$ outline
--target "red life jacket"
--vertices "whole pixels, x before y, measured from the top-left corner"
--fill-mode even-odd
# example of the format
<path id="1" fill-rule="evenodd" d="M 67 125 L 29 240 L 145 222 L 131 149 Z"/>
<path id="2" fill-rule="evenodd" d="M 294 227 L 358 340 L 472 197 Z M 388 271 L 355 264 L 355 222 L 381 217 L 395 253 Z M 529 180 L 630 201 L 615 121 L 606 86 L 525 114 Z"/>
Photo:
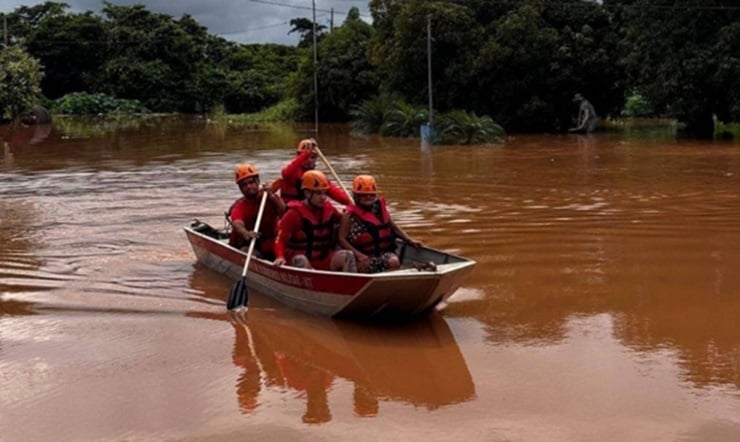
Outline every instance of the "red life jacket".
<path id="1" fill-rule="evenodd" d="M 386 252 L 394 252 L 396 247 L 395 235 L 390 225 L 390 216 L 387 209 L 385 200 L 381 196 L 373 205 L 369 211 L 361 206 L 355 205 L 347 206 L 346 211 L 357 220 L 363 224 L 365 231 L 354 238 L 350 242 L 356 249 L 365 254 L 371 256 L 379 256 Z M 379 205 L 381 218 L 378 220 L 372 209 L 377 204 Z"/>
<path id="2" fill-rule="evenodd" d="M 286 245 L 287 249 L 296 254 L 304 254 L 310 261 L 319 260 L 327 257 L 335 246 L 334 228 L 337 221 L 335 217 L 336 212 L 332 205 L 327 201 L 324 205 L 320 214 L 320 218 L 317 218 L 317 214 L 306 203 L 298 201 L 288 203 L 288 210 L 295 210 L 301 215 L 302 229 L 298 232 L 292 234 Z"/>

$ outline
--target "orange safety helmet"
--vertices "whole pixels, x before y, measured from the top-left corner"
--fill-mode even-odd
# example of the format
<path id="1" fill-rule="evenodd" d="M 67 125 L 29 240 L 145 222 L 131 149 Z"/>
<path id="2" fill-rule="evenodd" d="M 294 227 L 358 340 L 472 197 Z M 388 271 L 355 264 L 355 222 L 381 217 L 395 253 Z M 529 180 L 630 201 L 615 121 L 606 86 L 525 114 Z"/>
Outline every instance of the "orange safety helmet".
<path id="1" fill-rule="evenodd" d="M 259 171 L 254 165 L 250 164 L 238 164 L 235 169 L 235 181 L 237 184 L 246 179 L 250 177 L 259 175 Z"/>
<path id="2" fill-rule="evenodd" d="M 296 153 L 300 153 L 306 150 L 311 150 L 314 146 L 318 146 L 318 145 L 315 139 L 311 138 L 307 139 L 304 139 L 299 142 L 297 146 Z"/>
<path id="3" fill-rule="evenodd" d="M 329 189 L 329 182 L 323 172 L 316 170 L 309 170 L 303 173 L 302 180 L 302 189 L 307 190 L 325 190 Z"/>
<path id="4" fill-rule="evenodd" d="M 370 175 L 360 175 L 355 178 L 353 182 L 352 189 L 353 193 L 358 194 L 377 194 L 378 192 L 376 182 L 374 177 Z"/>

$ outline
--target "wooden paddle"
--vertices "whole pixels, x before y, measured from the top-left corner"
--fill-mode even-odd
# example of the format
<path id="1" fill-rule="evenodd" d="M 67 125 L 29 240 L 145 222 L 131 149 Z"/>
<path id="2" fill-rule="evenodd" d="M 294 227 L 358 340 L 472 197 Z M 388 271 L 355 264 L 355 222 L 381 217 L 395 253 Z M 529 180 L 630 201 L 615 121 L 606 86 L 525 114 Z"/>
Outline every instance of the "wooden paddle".
<path id="1" fill-rule="evenodd" d="M 246 277 L 248 268 L 256 241 L 256 238 L 251 238 L 245 262 L 240 279 L 233 285 L 229 294 L 227 305 L 228 310 L 232 310 L 236 308 L 246 307 L 248 300 L 248 291 L 246 281 Z M 267 199 L 267 191 L 263 189 L 263 194 L 261 200 L 253 232 L 258 232 Z"/>
<path id="2" fill-rule="evenodd" d="M 334 178 L 345 193 L 348 197 L 353 206 L 355 203 L 351 193 L 349 193 L 341 180 L 329 162 L 325 157 L 318 147 L 319 146 L 315 146 L 314 149 L 318 154 L 322 161 L 329 170 Z"/>

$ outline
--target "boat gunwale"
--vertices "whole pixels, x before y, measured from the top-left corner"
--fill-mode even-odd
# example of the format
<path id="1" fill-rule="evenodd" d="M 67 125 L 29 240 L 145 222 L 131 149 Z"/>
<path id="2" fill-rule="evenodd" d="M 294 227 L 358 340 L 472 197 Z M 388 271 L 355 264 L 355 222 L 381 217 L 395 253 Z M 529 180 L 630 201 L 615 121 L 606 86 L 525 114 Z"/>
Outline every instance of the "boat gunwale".
<path id="1" fill-rule="evenodd" d="M 301 273 L 308 275 L 316 275 L 335 278 L 357 278 L 375 280 L 399 280 L 412 279 L 417 280 L 424 276 L 431 277 L 441 276 L 461 270 L 476 264 L 474 260 L 449 253 L 425 246 L 421 248 L 437 253 L 455 258 L 461 260 L 457 262 L 438 264 L 436 270 L 419 270 L 412 268 L 406 268 L 370 274 L 334 271 L 329 271 L 296 267 L 287 265 L 283 268 L 274 265 L 271 261 L 256 256 L 252 256 L 252 260 L 271 267 L 280 271 L 287 271 Z M 246 258 L 246 252 L 229 245 L 226 241 L 214 238 L 196 230 L 189 226 L 184 226 L 184 231 L 198 236 L 225 249 L 241 254 Z"/>

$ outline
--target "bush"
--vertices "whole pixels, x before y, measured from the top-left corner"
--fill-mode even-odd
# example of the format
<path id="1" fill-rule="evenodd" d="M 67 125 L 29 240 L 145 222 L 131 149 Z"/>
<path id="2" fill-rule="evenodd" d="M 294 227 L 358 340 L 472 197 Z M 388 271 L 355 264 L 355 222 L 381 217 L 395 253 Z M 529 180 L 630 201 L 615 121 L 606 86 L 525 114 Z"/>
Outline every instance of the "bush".
<path id="1" fill-rule="evenodd" d="M 388 114 L 393 106 L 395 101 L 389 96 L 385 95 L 381 95 L 364 101 L 359 105 L 354 106 L 350 111 L 350 115 L 353 119 L 352 124 L 354 130 L 362 134 L 369 134 L 380 133 L 387 121 Z"/>
<path id="2" fill-rule="evenodd" d="M 281 122 L 293 121 L 297 118 L 299 110 L 298 101 L 292 98 L 283 100 L 268 108 L 256 113 L 244 114 L 228 114 L 223 106 L 218 106 L 208 115 L 212 120 L 231 124 L 248 123 Z"/>
<path id="3" fill-rule="evenodd" d="M 354 119 L 352 123 L 355 130 L 364 134 L 371 134 L 376 133 L 384 136 L 407 137 L 418 137 L 420 126 L 428 122 L 428 111 L 423 108 L 413 106 L 401 100 L 394 100 L 386 95 L 382 95 L 366 101 L 352 109 L 351 115 Z M 439 143 L 444 144 L 476 144 L 501 143 L 505 134 L 505 130 L 488 116 L 479 117 L 473 113 L 457 110 L 436 117 L 434 126 L 439 134 Z"/>
<path id="4" fill-rule="evenodd" d="M 137 100 L 121 99 L 117 99 L 106 94 L 98 93 L 91 94 L 83 92 L 74 92 L 61 97 L 53 102 L 52 111 L 56 113 L 71 115 L 121 114 L 127 115 L 150 112 Z"/>
<path id="5" fill-rule="evenodd" d="M 654 115 L 653 107 L 649 100 L 637 92 L 634 92 L 627 97 L 623 114 L 627 117 L 638 118 L 649 117 Z"/>
<path id="6" fill-rule="evenodd" d="M 0 122 L 6 117 L 12 121 L 21 118 L 30 111 L 33 105 L 37 104 L 41 94 L 40 84 L 42 76 L 39 61 L 31 56 L 18 46 L 10 46 L 0 49 Z"/>
<path id="7" fill-rule="evenodd" d="M 498 143 L 502 142 L 505 135 L 505 130 L 488 116 L 480 117 L 473 113 L 469 113 L 465 111 L 457 110 L 440 116 L 437 125 L 441 144 L 479 144 Z"/>

